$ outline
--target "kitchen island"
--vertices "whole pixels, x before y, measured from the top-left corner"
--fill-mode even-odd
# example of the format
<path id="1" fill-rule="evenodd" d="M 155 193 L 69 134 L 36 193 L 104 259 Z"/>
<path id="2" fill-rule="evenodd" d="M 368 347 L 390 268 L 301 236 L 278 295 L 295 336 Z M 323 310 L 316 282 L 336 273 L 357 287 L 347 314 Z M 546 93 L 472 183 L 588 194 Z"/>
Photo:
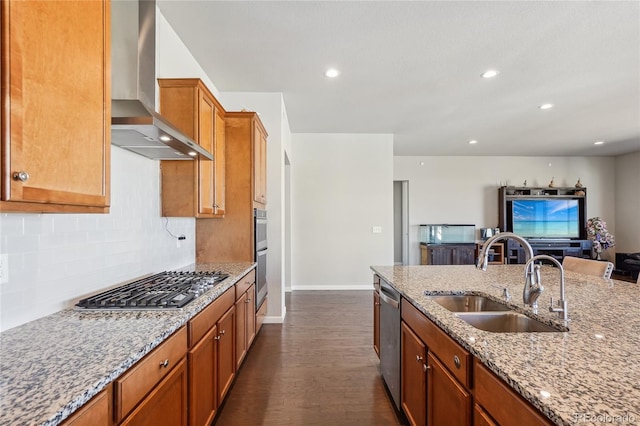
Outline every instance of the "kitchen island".
<path id="1" fill-rule="evenodd" d="M 570 322 L 568 332 L 523 333 L 497 333 L 482 331 L 470 325 L 425 295 L 458 294 L 483 294 L 501 301 L 502 288 L 508 288 L 513 297 L 509 304 L 514 310 L 531 315 L 545 323 L 562 325 L 557 315 L 548 311 L 550 297 L 558 298 L 560 293 L 558 268 L 542 267 L 542 281 L 545 289 L 539 300 L 539 313 L 535 315 L 521 303 L 524 278 L 523 265 L 490 265 L 486 272 L 465 266 L 371 266 L 372 270 L 398 290 L 402 296 L 489 369 L 555 424 L 602 423 L 640 424 L 640 311 L 638 304 L 640 289 L 633 283 L 594 277 L 572 272 L 565 273 Z"/>
<path id="2" fill-rule="evenodd" d="M 0 425 L 57 425 L 85 404 L 125 372 L 229 289 L 255 267 L 255 263 L 239 263 L 207 264 L 190 265 L 179 270 L 184 271 L 222 271 L 229 274 L 228 278 L 206 292 L 182 309 L 161 311 L 156 310 L 136 311 L 81 311 L 70 308 L 0 333 Z"/>

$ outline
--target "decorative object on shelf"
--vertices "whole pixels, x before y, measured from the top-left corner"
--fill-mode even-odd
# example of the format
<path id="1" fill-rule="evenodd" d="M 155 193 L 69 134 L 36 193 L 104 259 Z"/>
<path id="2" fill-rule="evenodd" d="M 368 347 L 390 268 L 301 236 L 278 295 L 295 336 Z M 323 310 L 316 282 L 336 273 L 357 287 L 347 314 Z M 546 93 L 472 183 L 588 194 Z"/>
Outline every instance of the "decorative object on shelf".
<path id="1" fill-rule="evenodd" d="M 549 188 L 554 188 L 555 186 L 554 181 L 554 177 L 552 177 L 551 180 L 548 185 Z"/>
<path id="2" fill-rule="evenodd" d="M 579 177 L 575 185 L 576 188 L 582 188 L 583 186 Z"/>
<path id="3" fill-rule="evenodd" d="M 585 191 L 583 190 L 578 190 L 574 192 L 574 195 L 581 196 L 585 196 Z"/>
<path id="4" fill-rule="evenodd" d="M 523 183 L 523 187 L 527 187 L 527 180 L 525 179 Z"/>
<path id="5" fill-rule="evenodd" d="M 615 241 L 614 237 L 607 229 L 605 221 L 598 217 L 588 219 L 586 228 L 587 234 L 587 238 L 593 241 L 593 250 L 595 254 L 595 259 L 600 260 L 601 258 L 601 253 L 608 248 L 615 246 Z"/>

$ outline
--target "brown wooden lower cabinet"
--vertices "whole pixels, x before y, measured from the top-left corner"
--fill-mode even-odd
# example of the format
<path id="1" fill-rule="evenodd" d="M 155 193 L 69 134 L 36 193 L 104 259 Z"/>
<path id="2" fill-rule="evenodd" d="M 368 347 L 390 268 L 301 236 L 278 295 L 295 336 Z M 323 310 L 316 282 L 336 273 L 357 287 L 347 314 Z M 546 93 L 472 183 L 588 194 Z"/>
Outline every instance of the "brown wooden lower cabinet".
<path id="1" fill-rule="evenodd" d="M 418 426 L 471 426 L 505 426 L 516 425 L 520 426 L 551 425 L 550 420 L 518 394 L 407 300 L 403 299 L 401 303 L 401 397 L 402 409 L 411 425 Z"/>
<path id="2" fill-rule="evenodd" d="M 265 297 L 265 298 L 262 304 L 256 313 L 256 334 L 258 333 L 262 326 L 266 317 L 267 308 L 268 302 L 268 297 Z"/>
<path id="3" fill-rule="evenodd" d="M 253 342 L 266 313 L 267 304 L 263 303 L 259 312 L 255 312 L 255 271 L 250 271 L 237 283 L 188 321 L 187 326 L 181 328 L 119 377 L 110 385 L 62 423 L 65 426 L 111 426 L 115 425 L 140 426 L 209 426 L 214 419 L 218 408 L 229 391 L 242 360 L 238 352 L 244 357 Z"/>
<path id="4" fill-rule="evenodd" d="M 374 290 L 373 293 L 373 332 L 374 334 L 373 339 L 373 343 L 374 349 L 379 359 L 380 356 L 380 297 L 378 291 Z"/>
<path id="5" fill-rule="evenodd" d="M 183 426 L 187 426 L 187 371 L 185 359 L 182 359 L 174 369 L 154 389 L 143 401 L 121 424 L 123 426 L 156 426 L 160 425 Z"/>

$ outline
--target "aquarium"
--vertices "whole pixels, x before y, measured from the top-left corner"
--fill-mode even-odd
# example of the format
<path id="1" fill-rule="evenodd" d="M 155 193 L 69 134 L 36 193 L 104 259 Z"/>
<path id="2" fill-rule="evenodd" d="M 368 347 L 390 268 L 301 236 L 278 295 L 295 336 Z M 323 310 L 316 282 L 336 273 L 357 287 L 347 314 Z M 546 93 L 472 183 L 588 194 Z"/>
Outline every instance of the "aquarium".
<path id="1" fill-rule="evenodd" d="M 420 227 L 420 242 L 428 244 L 454 244 L 475 243 L 476 230 L 475 225 L 463 224 L 422 224 Z"/>

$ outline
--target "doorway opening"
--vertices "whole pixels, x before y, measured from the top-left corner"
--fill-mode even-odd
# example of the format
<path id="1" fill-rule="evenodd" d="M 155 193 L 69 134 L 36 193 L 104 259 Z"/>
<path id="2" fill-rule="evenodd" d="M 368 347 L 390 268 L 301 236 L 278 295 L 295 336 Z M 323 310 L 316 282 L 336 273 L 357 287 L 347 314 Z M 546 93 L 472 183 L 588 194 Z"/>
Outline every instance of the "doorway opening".
<path id="1" fill-rule="evenodd" d="M 394 264 L 399 265 L 409 265 L 409 220 L 408 197 L 409 193 L 408 189 L 409 181 L 394 181 L 393 199 L 394 211 Z"/>

